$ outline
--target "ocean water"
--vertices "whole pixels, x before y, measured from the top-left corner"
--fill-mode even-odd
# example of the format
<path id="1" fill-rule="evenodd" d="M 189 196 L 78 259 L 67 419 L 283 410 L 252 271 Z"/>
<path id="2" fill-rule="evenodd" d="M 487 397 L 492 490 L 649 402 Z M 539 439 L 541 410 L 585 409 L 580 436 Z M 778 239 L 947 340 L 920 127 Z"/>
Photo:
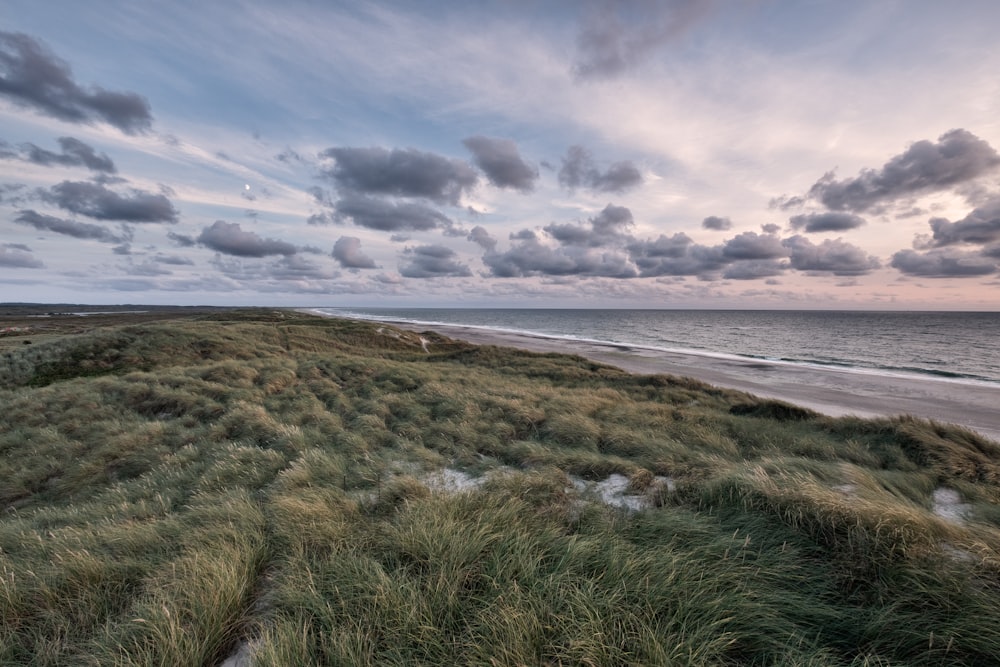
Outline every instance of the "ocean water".
<path id="1" fill-rule="evenodd" d="M 816 366 L 835 367 L 858 372 L 929 375 L 965 383 L 1000 383 L 1000 313 L 919 312 L 670 310 L 508 309 L 435 309 L 317 308 L 319 312 L 340 317 L 432 325 L 437 324 L 461 325 L 541 335 L 556 338 L 605 342 L 629 346 L 706 355 L 734 356 Z"/>

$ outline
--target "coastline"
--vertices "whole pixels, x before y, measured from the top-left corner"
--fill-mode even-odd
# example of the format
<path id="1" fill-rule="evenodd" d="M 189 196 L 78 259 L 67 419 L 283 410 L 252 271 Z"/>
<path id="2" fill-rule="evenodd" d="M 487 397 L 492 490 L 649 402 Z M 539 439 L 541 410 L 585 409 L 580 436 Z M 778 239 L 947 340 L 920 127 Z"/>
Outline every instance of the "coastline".
<path id="1" fill-rule="evenodd" d="M 519 348 L 532 351 L 574 354 L 640 374 L 666 374 L 693 378 L 716 386 L 734 389 L 806 407 L 827 415 L 869 417 L 908 415 L 964 426 L 1000 443 L 1000 386 L 958 383 L 939 378 L 856 372 L 847 369 L 813 367 L 754 359 L 728 358 L 655 350 L 610 343 L 578 341 L 459 325 L 422 325 L 409 322 L 392 321 L 387 323 L 400 328 L 418 332 L 431 330 L 449 337 L 477 344 Z"/>

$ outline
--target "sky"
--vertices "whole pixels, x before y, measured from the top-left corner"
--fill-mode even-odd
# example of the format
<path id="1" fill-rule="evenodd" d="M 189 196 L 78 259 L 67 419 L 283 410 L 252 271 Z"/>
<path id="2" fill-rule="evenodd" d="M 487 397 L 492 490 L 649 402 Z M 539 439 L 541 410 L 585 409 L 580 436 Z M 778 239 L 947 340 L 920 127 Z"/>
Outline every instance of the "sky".
<path id="1" fill-rule="evenodd" d="M 0 302 L 304 306 L 1000 310 L 1000 54 L 995 35 L 1000 6 L 995 0 L 620 0 L 433 2 L 240 1 L 151 3 L 128 1 L 5 0 L 0 7 Z"/>

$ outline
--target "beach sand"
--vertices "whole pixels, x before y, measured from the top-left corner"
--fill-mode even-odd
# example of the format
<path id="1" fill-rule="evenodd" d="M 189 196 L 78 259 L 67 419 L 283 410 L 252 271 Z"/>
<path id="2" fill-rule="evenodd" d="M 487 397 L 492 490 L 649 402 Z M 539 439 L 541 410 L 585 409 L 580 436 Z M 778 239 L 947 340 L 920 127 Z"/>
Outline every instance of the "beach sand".
<path id="1" fill-rule="evenodd" d="M 853 415 L 863 417 L 910 415 L 964 426 L 1000 443 L 1000 384 L 955 382 L 948 379 L 910 375 L 890 375 L 843 369 L 804 366 L 763 360 L 731 358 L 669 352 L 620 345 L 567 340 L 454 325 L 418 325 L 394 322 L 394 326 L 415 331 L 432 330 L 449 337 L 474 343 L 511 347 L 534 351 L 574 354 L 640 374 L 664 374 L 694 378 L 716 386 L 730 388 L 803 406 L 831 416 Z"/>

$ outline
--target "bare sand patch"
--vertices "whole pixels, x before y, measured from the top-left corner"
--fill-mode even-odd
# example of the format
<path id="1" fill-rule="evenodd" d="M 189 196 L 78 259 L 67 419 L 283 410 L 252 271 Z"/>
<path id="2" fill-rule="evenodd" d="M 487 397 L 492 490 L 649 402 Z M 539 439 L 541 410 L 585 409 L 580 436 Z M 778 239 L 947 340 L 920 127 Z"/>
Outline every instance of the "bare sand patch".
<path id="1" fill-rule="evenodd" d="M 961 497 L 959 493 L 952 489 L 941 487 L 934 491 L 932 499 L 933 501 L 932 510 L 934 514 L 943 519 L 952 523 L 960 524 L 964 523 L 971 510 L 971 505 L 961 502 Z"/>

